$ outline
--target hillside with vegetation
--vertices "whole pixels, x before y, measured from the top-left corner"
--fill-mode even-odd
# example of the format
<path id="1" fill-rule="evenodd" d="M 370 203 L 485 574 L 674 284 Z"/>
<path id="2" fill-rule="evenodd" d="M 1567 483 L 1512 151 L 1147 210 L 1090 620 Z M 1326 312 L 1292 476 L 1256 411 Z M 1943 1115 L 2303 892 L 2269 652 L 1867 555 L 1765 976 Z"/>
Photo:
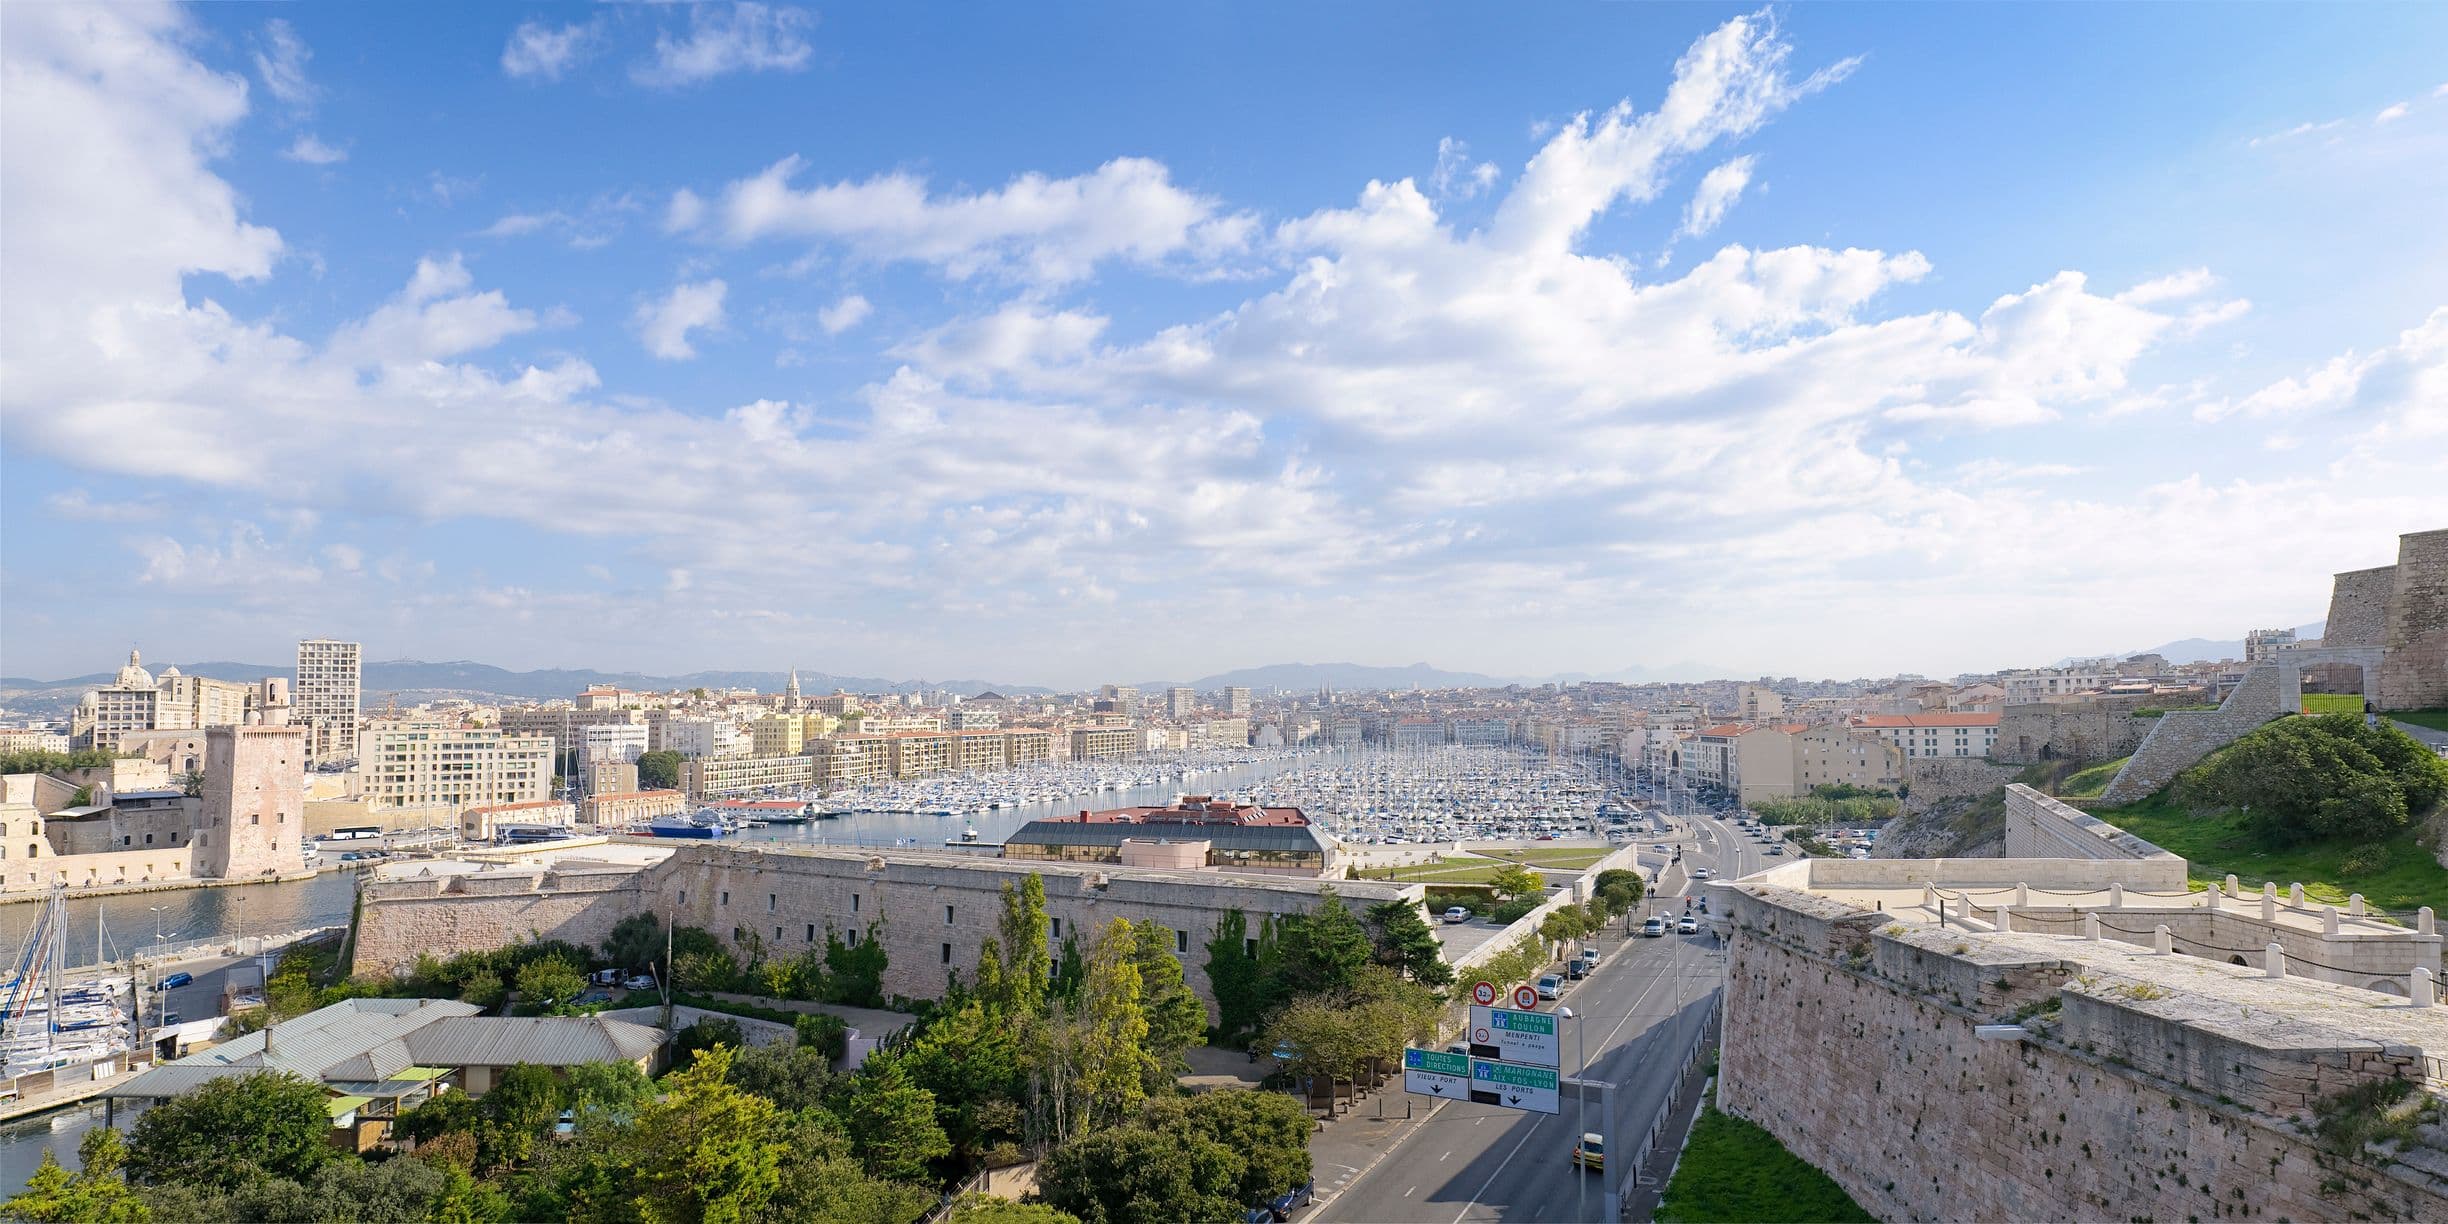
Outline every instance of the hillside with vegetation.
<path id="1" fill-rule="evenodd" d="M 2300 881 L 2315 899 L 2339 903 L 2355 892 L 2382 909 L 2409 913 L 2420 905 L 2448 911 L 2448 870 L 2437 858 L 2444 825 L 2448 825 L 2448 762 L 2390 725 L 2367 726 L 2357 714 L 2329 714 L 2276 721 L 2216 752 L 2149 799 L 2122 807 L 2093 809 L 2095 815 L 2188 859 L 2196 882 L 2206 884 L 2232 872 L 2250 889 L 2267 880 L 2283 888 Z"/>

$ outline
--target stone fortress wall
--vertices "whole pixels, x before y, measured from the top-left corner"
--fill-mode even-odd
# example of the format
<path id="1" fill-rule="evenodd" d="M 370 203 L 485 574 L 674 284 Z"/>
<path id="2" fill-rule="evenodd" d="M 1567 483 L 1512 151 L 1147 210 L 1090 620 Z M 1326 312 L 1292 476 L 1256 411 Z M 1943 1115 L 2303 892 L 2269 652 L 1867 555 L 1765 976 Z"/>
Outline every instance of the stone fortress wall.
<path id="1" fill-rule="evenodd" d="M 2374 694 L 2380 710 L 2405 710 L 2448 707 L 2448 529 L 2400 536 L 2398 562 L 2392 569 L 2380 672 Z"/>
<path id="2" fill-rule="evenodd" d="M 621 918 L 640 911 L 708 930 L 736 946 L 755 942 L 771 957 L 824 949 L 829 933 L 885 940 L 888 958 L 883 993 L 923 999 L 941 996 L 951 974 L 973 975 L 984 940 L 996 936 L 1003 886 L 1040 875 L 1054 925 L 1048 956 L 1075 934 L 1084 945 L 1115 918 L 1157 922 L 1173 931 L 1188 982 L 1204 1001 L 1214 1002 L 1205 971 L 1208 943 L 1227 911 L 1241 912 L 1251 939 L 1267 918 L 1308 910 L 1330 886 L 1355 910 L 1396 897 L 1419 901 L 1425 886 L 1005 860 L 958 853 L 698 845 L 678 847 L 667 860 L 643 870 L 515 867 L 365 881 L 355 971 L 396 973 L 424 953 L 442 956 L 539 937 L 598 945 Z"/>
<path id="3" fill-rule="evenodd" d="M 1906 759 L 1904 775 L 1906 793 L 1899 806 L 1907 815 L 1925 812 L 1938 803 L 1949 800 L 1976 797 L 2013 780 L 2020 773 L 2020 769 L 1981 758 L 1930 757 Z"/>
<path id="4" fill-rule="evenodd" d="M 1767 1128 L 1881 1219 L 2448 1219 L 2448 1157 L 2433 1143 L 2400 1150 L 2392 1160 L 2324 1152 L 2311 1132 L 2318 1101 L 2373 1080 L 2406 1079 L 2433 1093 L 2448 1089 L 2440 1010 L 2131 945 L 2020 933 L 1967 923 L 1951 929 L 1797 888 L 1847 888 L 1862 868 L 1909 865 L 1818 862 L 1783 866 L 1718 889 L 1730 939 L 1719 1105 Z M 2093 860 L 1953 860 L 1950 866 L 1998 875 L 2075 871 L 2098 883 L 2163 874 L 2163 863 L 2150 856 Z"/>
<path id="5" fill-rule="evenodd" d="M 2155 718 L 2133 716 L 2133 710 L 2169 704 L 2165 696 L 2125 695 L 2079 701 L 2034 703 L 2006 706 L 2001 713 L 1999 734 L 1989 759 L 2003 764 L 2028 765 L 2054 760 L 2070 760 L 2088 764 L 2108 761 L 2131 754 L 2158 724 Z"/>
<path id="6" fill-rule="evenodd" d="M 2169 784 L 2181 771 L 2274 718 L 2297 711 L 2282 704 L 2289 687 L 2279 667 L 2265 664 L 2253 667 L 2215 711 L 2173 710 L 2162 715 L 2102 794 L 2102 803 L 2117 805 L 2139 801 Z"/>

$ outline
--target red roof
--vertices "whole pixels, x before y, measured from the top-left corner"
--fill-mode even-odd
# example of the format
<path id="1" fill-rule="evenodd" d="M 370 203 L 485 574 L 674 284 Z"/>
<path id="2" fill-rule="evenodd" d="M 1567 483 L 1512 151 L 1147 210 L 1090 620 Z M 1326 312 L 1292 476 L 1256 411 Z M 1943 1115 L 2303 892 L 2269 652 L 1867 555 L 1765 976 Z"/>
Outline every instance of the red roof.
<path id="1" fill-rule="evenodd" d="M 1703 736 L 1726 737 L 1736 737 L 1754 729 L 1750 724 L 1730 723 L 1701 730 L 1698 734 Z"/>

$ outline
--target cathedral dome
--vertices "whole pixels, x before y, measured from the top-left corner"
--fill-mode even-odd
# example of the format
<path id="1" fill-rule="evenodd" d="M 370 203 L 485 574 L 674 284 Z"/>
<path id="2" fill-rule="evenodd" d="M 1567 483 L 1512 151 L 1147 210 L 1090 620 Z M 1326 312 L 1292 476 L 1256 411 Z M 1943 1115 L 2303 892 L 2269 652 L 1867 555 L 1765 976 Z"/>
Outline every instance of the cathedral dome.
<path id="1" fill-rule="evenodd" d="M 140 652 L 131 648 L 127 664 L 119 670 L 114 682 L 114 687 L 122 689 L 157 687 L 154 677 L 141 666 Z"/>

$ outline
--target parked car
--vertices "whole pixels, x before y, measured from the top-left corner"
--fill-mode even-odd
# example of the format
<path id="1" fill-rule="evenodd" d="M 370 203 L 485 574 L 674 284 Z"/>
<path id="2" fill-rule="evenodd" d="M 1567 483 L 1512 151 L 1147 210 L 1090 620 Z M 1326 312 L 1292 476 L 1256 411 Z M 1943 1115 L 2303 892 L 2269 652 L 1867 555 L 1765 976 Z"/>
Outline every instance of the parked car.
<path id="1" fill-rule="evenodd" d="M 1444 910 L 1442 917 L 1444 922 L 1448 924 L 1457 924 L 1469 922 L 1473 912 L 1469 908 L 1462 906 L 1451 906 Z"/>
<path id="2" fill-rule="evenodd" d="M 1550 974 L 1539 978 L 1535 987 L 1538 998 L 1545 1000 L 1553 1000 L 1559 998 L 1564 982 L 1558 975 Z"/>
<path id="3" fill-rule="evenodd" d="M 189 985 L 194 981 L 193 974 L 181 971 L 168 974 L 151 988 L 156 991 L 165 991 Z"/>
<path id="4" fill-rule="evenodd" d="M 1600 950 L 1594 947 L 1586 947 L 1581 952 L 1581 959 L 1586 968 L 1593 970 L 1599 965 L 1601 958 Z"/>
<path id="5" fill-rule="evenodd" d="M 1587 975 L 1587 968 L 1584 962 L 1577 958 L 1567 962 L 1566 975 L 1570 980 L 1581 980 Z"/>
<path id="6" fill-rule="evenodd" d="M 1772 856 L 1780 856 L 1784 855 L 1785 851 L 1782 846 L 1771 845 L 1765 851 L 1766 854 Z"/>
<path id="7" fill-rule="evenodd" d="M 1698 932 L 1698 925 L 1695 917 L 1685 916 L 1678 921 L 1676 929 L 1679 934 L 1694 934 Z"/>
<path id="8" fill-rule="evenodd" d="M 1583 1133 L 1573 1148 L 1571 1160 L 1576 1167 L 1599 1171 L 1604 1170 L 1604 1141 L 1602 1135 L 1595 1133 Z"/>
<path id="9" fill-rule="evenodd" d="M 1641 936 L 1650 938 L 1663 937 L 1666 933 L 1665 923 L 1662 918 L 1652 917 L 1644 922 L 1641 931 Z"/>
<path id="10" fill-rule="evenodd" d="M 627 978 L 620 984 L 627 990 L 650 990 L 655 988 L 657 984 L 655 977 L 650 974 L 637 974 Z"/>

